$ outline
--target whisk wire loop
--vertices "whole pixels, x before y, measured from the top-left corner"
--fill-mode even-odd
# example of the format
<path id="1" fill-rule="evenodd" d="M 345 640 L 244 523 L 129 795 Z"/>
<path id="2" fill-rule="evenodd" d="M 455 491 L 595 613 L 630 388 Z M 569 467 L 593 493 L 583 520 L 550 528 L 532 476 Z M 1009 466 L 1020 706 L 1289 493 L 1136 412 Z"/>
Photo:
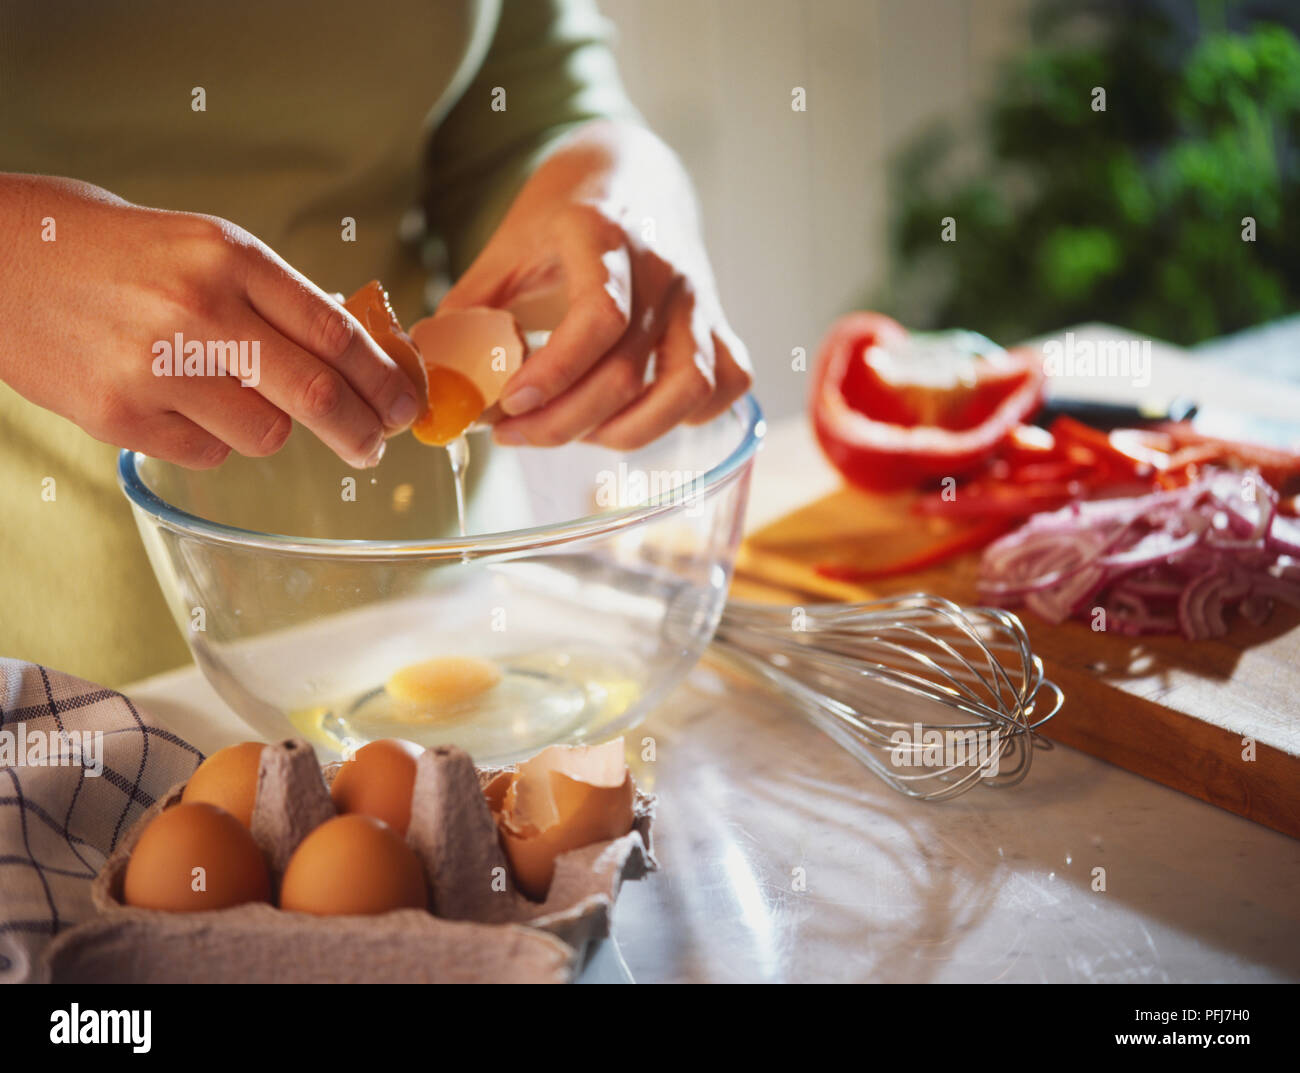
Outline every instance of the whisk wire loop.
<path id="1" fill-rule="evenodd" d="M 978 785 L 1005 787 L 1020 783 L 1029 771 L 1034 745 L 1045 744 L 1034 732 L 1060 710 L 1064 694 L 1045 677 L 1041 660 L 1032 653 L 1023 625 L 1015 615 L 999 608 L 963 607 L 945 598 L 916 593 L 860 604 L 817 604 L 795 608 L 731 601 L 725 607 L 715 640 L 715 649 L 730 662 L 788 698 L 815 725 L 896 790 L 911 797 L 935 801 L 950 799 Z"/>

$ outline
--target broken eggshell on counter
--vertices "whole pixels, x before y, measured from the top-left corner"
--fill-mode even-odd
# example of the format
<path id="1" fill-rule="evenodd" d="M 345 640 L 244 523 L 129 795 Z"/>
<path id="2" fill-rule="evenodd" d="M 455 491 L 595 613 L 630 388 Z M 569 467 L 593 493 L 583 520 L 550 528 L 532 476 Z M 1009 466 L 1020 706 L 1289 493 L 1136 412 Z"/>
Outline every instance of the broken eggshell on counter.
<path id="1" fill-rule="evenodd" d="M 202 913 L 175 913 L 127 906 L 123 900 L 123 881 L 132 850 L 153 818 L 181 800 L 186 784 L 178 784 L 134 823 L 92 882 L 91 899 L 101 915 L 60 935 L 48 949 L 48 970 L 55 981 L 171 982 L 234 981 L 252 982 L 417 981 L 568 981 L 580 970 L 591 943 L 607 935 L 614 901 L 623 880 L 637 879 L 655 868 L 650 833 L 655 798 L 635 790 L 630 827 L 619 837 L 557 853 L 545 900 L 538 902 L 516 888 L 484 789 L 511 770 L 476 769 L 465 752 L 449 746 L 427 750 L 419 756 L 407 841 L 423 865 L 430 894 L 430 909 L 401 909 L 373 916 L 317 917 L 253 903 Z M 311 831 L 337 814 L 328 789 L 342 764 L 319 766 L 309 743 L 294 739 L 264 748 L 251 830 L 266 857 L 276 892 L 293 851 Z M 611 751 L 603 756 L 599 779 L 613 781 Z M 547 761 L 546 771 L 566 767 Z"/>

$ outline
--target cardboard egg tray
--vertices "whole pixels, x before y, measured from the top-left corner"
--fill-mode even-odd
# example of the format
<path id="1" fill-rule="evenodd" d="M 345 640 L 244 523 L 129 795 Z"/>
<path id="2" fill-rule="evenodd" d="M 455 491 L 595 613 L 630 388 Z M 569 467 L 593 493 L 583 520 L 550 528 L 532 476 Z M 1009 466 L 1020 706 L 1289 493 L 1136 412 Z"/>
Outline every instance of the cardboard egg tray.
<path id="1" fill-rule="evenodd" d="M 259 903 L 194 913 L 176 913 L 129 907 L 121 901 L 125 872 L 132 849 L 146 826 L 160 812 L 180 800 L 185 783 L 173 787 L 132 826 L 92 883 L 92 900 L 100 915 L 60 935 L 47 950 L 52 981 L 89 983 L 568 982 L 580 971 L 590 944 L 607 935 L 614 902 L 623 881 L 638 879 L 655 868 L 650 830 L 655 798 L 637 790 L 631 833 L 560 855 L 545 902 L 530 901 L 514 888 L 494 820 L 481 790 L 501 769 L 476 769 L 465 752 L 447 745 L 419 755 L 407 840 L 425 867 L 430 910 L 404 909 L 373 916 L 316 917 Z M 265 854 L 275 891 L 294 849 L 311 830 L 336 814 L 328 788 L 341 764 L 319 766 L 309 743 L 293 738 L 263 750 L 251 832 Z"/>

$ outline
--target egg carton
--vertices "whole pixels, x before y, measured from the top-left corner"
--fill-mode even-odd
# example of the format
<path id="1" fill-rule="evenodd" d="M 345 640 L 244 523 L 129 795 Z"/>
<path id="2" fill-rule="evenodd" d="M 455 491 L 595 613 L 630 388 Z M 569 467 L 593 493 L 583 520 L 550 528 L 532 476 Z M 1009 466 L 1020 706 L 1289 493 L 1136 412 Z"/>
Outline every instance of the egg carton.
<path id="1" fill-rule="evenodd" d="M 143 830 L 156 815 L 179 801 L 186 783 L 175 785 L 131 827 L 91 884 L 91 897 L 99 915 L 59 936 L 47 950 L 49 977 L 55 982 L 101 983 L 568 982 L 575 977 L 594 943 L 608 934 L 613 906 L 622 883 L 657 869 L 650 839 L 655 797 L 636 791 L 633 828 L 626 836 L 559 854 L 546 900 L 533 902 L 516 889 L 482 788 L 503 769 L 476 769 L 467 753 L 452 746 L 439 746 L 419 755 L 407 839 L 425 869 L 430 910 L 404 909 L 377 915 L 320 917 L 253 903 L 212 911 L 176 913 L 126 906 L 122 897 L 128 859 Z M 263 749 L 251 830 L 265 856 L 276 892 L 291 854 L 310 831 L 336 814 L 328 789 L 341 764 L 319 765 L 308 742 L 293 738 Z"/>

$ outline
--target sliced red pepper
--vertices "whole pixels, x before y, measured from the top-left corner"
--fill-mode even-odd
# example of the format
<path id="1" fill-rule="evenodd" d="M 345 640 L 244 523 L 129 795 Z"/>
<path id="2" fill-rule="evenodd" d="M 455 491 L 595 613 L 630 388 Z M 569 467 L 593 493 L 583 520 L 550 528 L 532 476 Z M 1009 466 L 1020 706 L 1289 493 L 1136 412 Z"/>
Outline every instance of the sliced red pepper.
<path id="1" fill-rule="evenodd" d="M 953 376 L 923 376 L 909 366 L 906 353 L 908 334 L 897 322 L 877 313 L 856 313 L 838 319 L 822 343 L 811 405 L 814 430 L 826 456 L 852 484 L 876 492 L 920 486 L 944 477 L 964 477 L 976 471 L 998 452 L 1015 428 L 1037 409 L 1042 401 L 1045 379 L 1040 356 L 1027 350 L 1005 352 L 992 347 L 987 356 L 970 354 L 954 359 Z"/>
<path id="2" fill-rule="evenodd" d="M 1081 466 L 1078 462 L 1067 459 L 1053 461 L 1031 462 L 1012 467 L 1008 475 L 1009 480 L 1018 485 L 1032 484 L 1062 483 L 1077 479 L 1086 471 L 1087 467 Z"/>
<path id="3" fill-rule="evenodd" d="M 1285 497 L 1300 491 L 1300 452 L 1286 449 L 1222 439 L 1201 434 L 1185 421 L 1160 426 L 1160 430 L 1168 435 L 1179 449 L 1173 453 L 1178 466 L 1184 468 L 1218 462 L 1238 468 L 1256 468 L 1266 482 Z M 1182 450 L 1194 450 L 1195 454 L 1182 455 Z"/>
<path id="4" fill-rule="evenodd" d="M 1042 461 L 1056 457 L 1058 451 L 1056 442 L 1050 431 L 1037 425 L 1021 424 L 1012 429 L 1005 444 L 1001 456 L 1013 465 L 1023 462 Z"/>
<path id="5" fill-rule="evenodd" d="M 1136 478 L 1150 478 L 1155 472 L 1155 465 L 1148 449 L 1132 444 L 1114 434 L 1093 428 L 1067 416 L 1060 416 L 1052 423 L 1051 431 L 1058 444 L 1079 446 L 1088 449 L 1098 462 L 1123 474 Z"/>
<path id="6" fill-rule="evenodd" d="M 1177 448 L 1168 455 L 1165 464 L 1156 475 L 1156 483 L 1162 488 L 1168 489 L 1185 486 L 1198 478 L 1201 467 L 1223 461 L 1223 451 L 1216 445 L 1204 444 L 1202 445 Z"/>

